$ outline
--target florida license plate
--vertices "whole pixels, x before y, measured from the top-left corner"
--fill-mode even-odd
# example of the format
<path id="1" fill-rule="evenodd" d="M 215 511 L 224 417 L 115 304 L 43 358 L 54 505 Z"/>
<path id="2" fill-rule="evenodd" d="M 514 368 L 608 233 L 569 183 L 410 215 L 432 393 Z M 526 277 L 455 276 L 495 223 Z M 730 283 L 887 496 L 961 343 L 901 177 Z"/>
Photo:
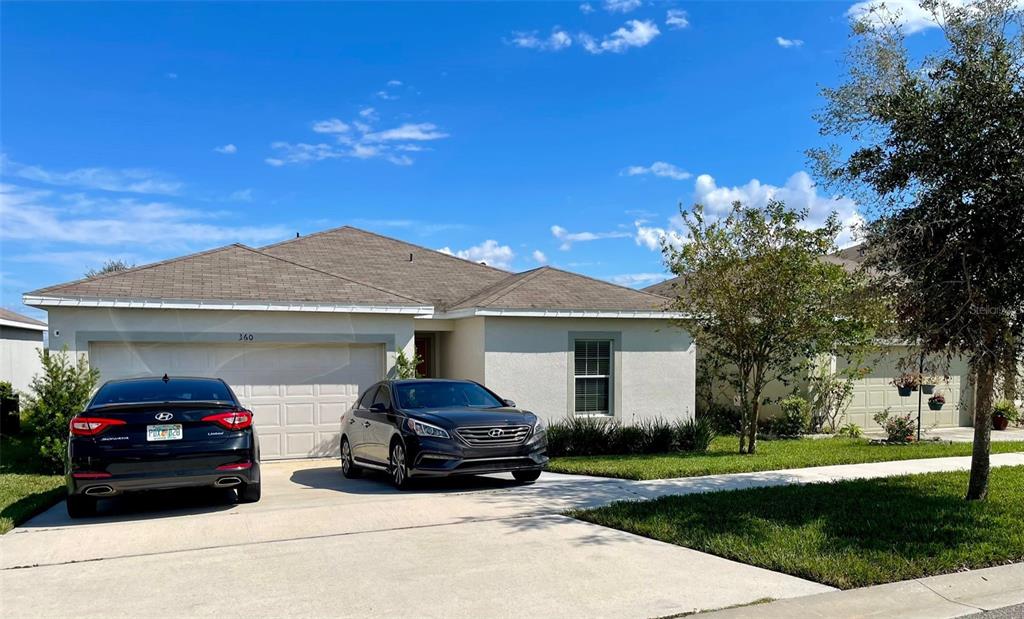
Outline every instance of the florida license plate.
<path id="1" fill-rule="evenodd" d="M 151 425 L 147 426 L 147 441 L 181 440 L 183 435 L 182 424 L 164 424 L 162 425 Z"/>

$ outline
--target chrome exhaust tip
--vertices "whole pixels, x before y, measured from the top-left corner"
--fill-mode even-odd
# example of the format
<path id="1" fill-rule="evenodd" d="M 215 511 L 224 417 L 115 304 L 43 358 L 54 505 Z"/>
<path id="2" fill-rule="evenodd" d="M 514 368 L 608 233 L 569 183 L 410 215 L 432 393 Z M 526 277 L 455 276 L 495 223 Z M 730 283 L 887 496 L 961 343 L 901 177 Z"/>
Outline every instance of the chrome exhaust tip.
<path id="1" fill-rule="evenodd" d="M 114 493 L 113 488 L 107 485 L 100 485 L 98 486 L 93 486 L 88 488 L 84 491 L 86 495 L 93 496 L 104 496 L 109 495 Z"/>
<path id="2" fill-rule="evenodd" d="M 218 479 L 214 484 L 218 487 L 230 487 L 238 485 L 242 483 L 241 479 L 237 477 L 223 477 Z"/>

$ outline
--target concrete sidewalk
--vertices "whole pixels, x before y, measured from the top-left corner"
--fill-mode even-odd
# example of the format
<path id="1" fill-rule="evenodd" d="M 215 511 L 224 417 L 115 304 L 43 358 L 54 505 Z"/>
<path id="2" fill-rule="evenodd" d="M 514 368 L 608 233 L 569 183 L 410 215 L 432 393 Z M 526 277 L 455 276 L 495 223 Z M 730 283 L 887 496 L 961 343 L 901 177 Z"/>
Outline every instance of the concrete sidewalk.
<path id="1" fill-rule="evenodd" d="M 842 617 L 852 619 L 856 618 L 889 617 L 939 619 L 968 616 L 983 611 L 998 609 L 1024 603 L 1024 564 L 1008 565 L 849 590 L 832 592 L 700 614 L 710 619 L 736 619 L 750 617 L 761 619 L 805 619 Z"/>

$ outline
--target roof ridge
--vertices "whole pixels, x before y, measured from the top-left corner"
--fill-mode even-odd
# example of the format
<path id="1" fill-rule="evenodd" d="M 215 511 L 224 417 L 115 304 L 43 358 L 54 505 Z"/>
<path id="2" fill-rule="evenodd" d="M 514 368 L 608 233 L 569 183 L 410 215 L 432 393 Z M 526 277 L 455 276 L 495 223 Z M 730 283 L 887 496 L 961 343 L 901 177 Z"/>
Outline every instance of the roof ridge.
<path id="1" fill-rule="evenodd" d="M 261 251 L 287 244 L 343 230 L 349 230 L 379 238 L 443 256 L 479 267 L 506 274 L 515 274 L 483 263 L 476 262 L 421 245 L 349 225 L 344 225 L 333 228 L 313 233 L 305 237 L 298 237 L 286 240 L 259 248 Z"/>
<path id="2" fill-rule="evenodd" d="M 527 274 L 538 269 L 533 269 L 517 273 L 512 273 L 500 280 L 477 290 L 466 296 L 448 305 L 448 307 L 457 307 L 478 296 L 491 294 L 491 296 L 483 296 L 484 301 L 489 300 L 492 296 L 514 284 L 524 278 Z"/>
<path id="3" fill-rule="evenodd" d="M 504 286 L 498 286 L 492 295 L 486 297 L 479 302 L 481 306 L 495 302 L 499 299 L 507 295 L 528 281 L 533 279 L 544 270 L 549 267 L 543 266 L 516 274 L 513 276 L 520 278 L 515 281 L 509 283 Z"/>
<path id="4" fill-rule="evenodd" d="M 426 301 L 419 299 L 378 286 L 344 276 L 332 273 L 294 261 L 265 253 L 259 249 L 240 244 L 236 244 L 241 248 L 252 252 L 263 257 L 281 261 L 292 265 L 338 279 L 361 285 L 419 303 L 426 303 Z"/>
<path id="5" fill-rule="evenodd" d="M 558 268 L 556 267 L 546 266 L 541 268 L 576 276 L 593 281 L 647 296 L 653 297 L 660 300 L 666 298 L 659 295 L 621 285 L 594 277 Z"/>
<path id="6" fill-rule="evenodd" d="M 200 251 L 173 258 L 166 259 L 151 263 L 122 270 L 113 271 L 90 277 L 85 277 L 55 285 L 38 289 L 27 293 L 29 295 L 41 294 L 45 292 L 62 288 L 89 281 L 94 281 L 137 272 L 187 259 L 211 254 L 228 249 L 232 247 L 246 247 L 238 243 L 232 243 L 227 245 Z"/>

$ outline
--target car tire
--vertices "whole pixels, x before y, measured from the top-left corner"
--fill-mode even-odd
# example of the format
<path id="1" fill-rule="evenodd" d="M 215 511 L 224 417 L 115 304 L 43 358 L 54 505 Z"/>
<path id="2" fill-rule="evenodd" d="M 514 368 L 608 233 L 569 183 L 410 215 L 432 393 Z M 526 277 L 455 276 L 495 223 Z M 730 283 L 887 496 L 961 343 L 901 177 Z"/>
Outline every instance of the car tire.
<path id="1" fill-rule="evenodd" d="M 513 471 L 512 474 L 515 480 L 522 483 L 527 483 L 536 481 L 541 476 L 541 470 L 537 469 L 538 470 L 527 470 Z"/>
<path id="2" fill-rule="evenodd" d="M 355 479 L 361 477 L 362 469 L 354 463 L 352 455 L 349 441 L 347 437 L 343 437 L 340 445 L 341 461 L 341 469 L 344 477 L 350 479 Z"/>
<path id="3" fill-rule="evenodd" d="M 95 515 L 96 511 L 96 499 L 91 497 L 79 495 L 70 495 L 67 499 L 66 504 L 68 516 L 74 519 L 86 517 Z"/>
<path id="4" fill-rule="evenodd" d="M 392 484 L 396 489 L 403 490 L 408 489 L 410 485 L 410 480 L 408 472 L 407 455 L 404 446 L 401 441 L 396 440 L 392 444 L 389 457 L 389 462 L 388 473 Z"/>
<path id="5" fill-rule="evenodd" d="M 241 484 L 238 488 L 238 499 L 240 503 L 251 503 L 258 502 L 261 497 L 261 482 Z"/>

